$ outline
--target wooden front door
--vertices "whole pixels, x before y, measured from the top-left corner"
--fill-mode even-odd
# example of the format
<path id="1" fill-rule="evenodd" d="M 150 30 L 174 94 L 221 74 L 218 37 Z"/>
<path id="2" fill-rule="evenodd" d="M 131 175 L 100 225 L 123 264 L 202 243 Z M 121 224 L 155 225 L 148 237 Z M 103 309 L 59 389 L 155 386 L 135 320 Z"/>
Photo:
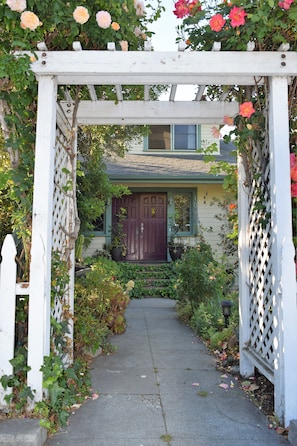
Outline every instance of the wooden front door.
<path id="1" fill-rule="evenodd" d="M 167 258 L 167 193 L 134 193 L 119 199 L 115 200 L 113 208 L 113 215 L 118 212 L 120 207 L 124 207 L 127 212 L 127 217 L 124 221 L 124 230 L 126 237 L 127 254 L 126 259 L 132 261 L 165 261 Z"/>

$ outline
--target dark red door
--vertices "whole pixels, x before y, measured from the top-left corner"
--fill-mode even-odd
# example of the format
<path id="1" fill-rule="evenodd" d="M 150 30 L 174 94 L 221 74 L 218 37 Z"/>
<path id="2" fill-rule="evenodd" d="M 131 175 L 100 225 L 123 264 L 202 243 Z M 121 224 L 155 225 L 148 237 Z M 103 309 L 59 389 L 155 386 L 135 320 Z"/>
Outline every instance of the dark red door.
<path id="1" fill-rule="evenodd" d="M 126 259 L 131 261 L 152 260 L 150 261 L 167 260 L 167 193 L 134 193 L 130 195 L 116 200 L 113 209 L 113 213 L 117 213 L 120 207 L 124 207 L 127 212 L 127 217 L 124 222 L 124 231 L 126 235 L 127 254 Z"/>

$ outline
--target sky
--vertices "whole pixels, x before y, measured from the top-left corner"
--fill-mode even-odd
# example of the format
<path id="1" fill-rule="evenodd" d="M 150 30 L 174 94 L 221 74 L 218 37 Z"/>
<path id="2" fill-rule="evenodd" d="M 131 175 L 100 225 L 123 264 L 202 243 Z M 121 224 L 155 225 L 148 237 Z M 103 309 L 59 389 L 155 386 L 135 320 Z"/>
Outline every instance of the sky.
<path id="1" fill-rule="evenodd" d="M 155 51 L 177 51 L 178 45 L 174 42 L 177 36 L 176 29 L 175 29 L 177 25 L 182 23 L 182 20 L 175 18 L 177 17 L 173 14 L 174 4 L 174 0 L 162 0 L 162 5 L 167 9 L 162 14 L 160 19 L 152 25 L 152 29 L 155 33 L 152 39 L 153 46 Z"/>
<path id="2" fill-rule="evenodd" d="M 153 45 L 154 51 L 178 51 L 178 46 L 175 41 L 177 36 L 176 26 L 181 24 L 182 20 L 177 18 L 173 13 L 175 1 L 171 0 L 162 0 L 162 4 L 166 9 L 166 11 L 162 13 L 161 18 L 150 27 L 151 30 L 155 32 L 155 33 L 151 40 Z M 176 101 L 183 100 L 193 100 L 195 96 L 195 87 L 187 85 L 183 86 L 179 85 L 176 94 L 175 99 Z M 167 99 L 168 95 L 165 95 L 164 99 Z M 149 2 L 153 4 L 155 2 Z"/>

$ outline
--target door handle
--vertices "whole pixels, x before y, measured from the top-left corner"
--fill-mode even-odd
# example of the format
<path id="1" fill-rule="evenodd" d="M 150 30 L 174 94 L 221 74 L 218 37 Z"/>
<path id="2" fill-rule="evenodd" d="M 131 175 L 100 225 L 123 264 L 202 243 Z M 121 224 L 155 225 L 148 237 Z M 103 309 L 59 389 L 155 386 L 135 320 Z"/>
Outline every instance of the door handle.
<path id="1" fill-rule="evenodd" d="M 141 223 L 140 228 L 140 232 L 141 236 L 143 236 L 144 230 L 144 223 Z"/>

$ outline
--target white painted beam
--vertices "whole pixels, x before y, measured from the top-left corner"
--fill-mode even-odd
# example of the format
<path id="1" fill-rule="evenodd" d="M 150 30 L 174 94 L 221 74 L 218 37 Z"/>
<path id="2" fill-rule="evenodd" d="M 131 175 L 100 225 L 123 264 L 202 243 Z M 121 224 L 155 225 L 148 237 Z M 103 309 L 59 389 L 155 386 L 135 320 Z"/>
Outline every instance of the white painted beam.
<path id="1" fill-rule="evenodd" d="M 191 102 L 178 101 L 174 102 L 160 101 L 127 101 L 116 104 L 112 101 L 99 101 L 91 103 L 88 101 L 81 101 L 78 108 L 77 117 L 78 123 L 85 125 L 107 124 L 111 125 L 116 124 L 120 125 L 124 124 L 128 125 L 145 124 L 194 124 L 192 123 L 206 124 L 223 123 L 224 115 L 233 116 L 238 113 L 238 103 L 234 102 L 205 101 L 199 102 L 189 101 Z M 73 103 L 65 101 L 60 103 L 66 116 L 72 118 Z"/>
<path id="2" fill-rule="evenodd" d="M 117 84 L 118 85 L 115 85 L 116 90 L 117 100 L 121 102 L 122 100 L 123 102 L 123 99 L 122 86 Z"/>
<path id="3" fill-rule="evenodd" d="M 92 85 L 88 85 L 87 87 L 89 92 L 90 97 L 92 101 L 96 101 L 98 100 L 97 95 L 95 89 L 96 88 Z"/>
<path id="4" fill-rule="evenodd" d="M 195 101 L 201 101 L 204 91 L 206 87 L 206 85 L 199 85 L 197 92 L 196 91 Z"/>
<path id="5" fill-rule="evenodd" d="M 144 99 L 145 101 L 149 101 L 150 97 L 150 86 L 148 85 L 144 85 Z"/>
<path id="6" fill-rule="evenodd" d="M 96 90 L 95 92 L 95 87 L 92 85 L 87 85 L 87 86 L 89 93 L 90 97 L 92 101 L 96 101 L 97 99 Z M 82 51 L 82 47 L 80 41 L 74 41 L 72 45 L 74 51 Z"/>
<path id="7" fill-rule="evenodd" d="M 171 86 L 170 94 L 169 99 L 169 101 L 174 101 L 177 89 L 177 85 L 175 84 Z"/>
<path id="8" fill-rule="evenodd" d="M 44 75 L 56 75 L 59 84 L 80 85 L 91 84 L 95 85 L 130 84 L 147 84 L 151 85 L 174 84 L 220 84 L 254 85 L 255 79 L 264 76 L 295 76 L 297 72 L 297 52 L 223 52 L 219 51 L 201 52 L 134 52 L 90 51 L 37 52 L 38 60 L 32 63 L 31 68 L 37 76 Z"/>

